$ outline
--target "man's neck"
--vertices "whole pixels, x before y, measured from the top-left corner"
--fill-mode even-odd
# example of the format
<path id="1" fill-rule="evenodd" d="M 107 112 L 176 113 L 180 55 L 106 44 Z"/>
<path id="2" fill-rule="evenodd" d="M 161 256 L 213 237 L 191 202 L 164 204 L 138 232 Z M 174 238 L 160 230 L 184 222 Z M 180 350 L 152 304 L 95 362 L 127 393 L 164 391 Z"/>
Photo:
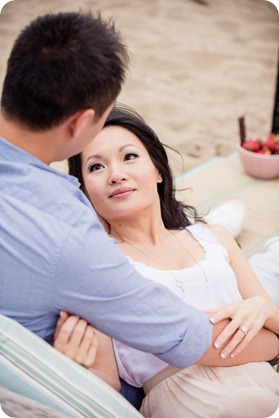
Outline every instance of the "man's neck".
<path id="1" fill-rule="evenodd" d="M 51 131 L 41 132 L 36 132 L 32 131 L 16 122 L 9 120 L 0 113 L 0 136 L 4 138 L 7 141 L 35 157 L 43 162 L 48 165 L 54 161 L 56 161 L 55 154 L 55 133 Z M 50 146 L 51 143 L 54 146 Z"/>

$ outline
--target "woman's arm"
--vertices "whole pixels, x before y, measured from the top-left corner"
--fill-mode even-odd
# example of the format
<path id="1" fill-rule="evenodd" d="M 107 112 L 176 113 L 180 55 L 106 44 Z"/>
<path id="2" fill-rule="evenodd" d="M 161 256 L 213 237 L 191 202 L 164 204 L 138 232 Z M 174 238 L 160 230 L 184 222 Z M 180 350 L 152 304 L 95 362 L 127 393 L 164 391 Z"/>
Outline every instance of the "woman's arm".
<path id="1" fill-rule="evenodd" d="M 120 380 L 113 346 L 112 339 L 99 331 L 95 330 L 99 343 L 96 358 L 94 364 L 88 369 L 91 371 L 102 379 L 119 392 L 121 388 Z"/>
<path id="2" fill-rule="evenodd" d="M 74 315 L 70 316 L 65 312 L 61 312 L 61 315 L 56 327 L 54 347 L 73 360 L 87 368 L 102 379 L 111 386 L 118 391 L 120 391 L 120 381 L 111 338 L 103 334 L 87 324 L 87 322 Z"/>
<path id="3" fill-rule="evenodd" d="M 272 332 L 264 328 L 259 331 L 246 348 L 241 351 L 237 356 L 231 357 L 230 353 L 226 356 L 222 358 L 222 353 L 224 350 L 224 345 L 218 348 L 214 347 L 214 342 L 220 333 L 227 327 L 230 322 L 227 318 L 214 325 L 214 328 L 211 346 L 207 350 L 197 363 L 206 366 L 233 366 L 253 362 L 268 361 L 273 359 L 278 355 L 279 349 L 279 341 L 276 335 Z"/>
<path id="4" fill-rule="evenodd" d="M 211 321 L 215 324 L 226 318 L 231 320 L 214 342 L 216 346 L 222 346 L 230 338 L 229 344 L 222 350 L 228 353 L 232 353 L 237 356 L 253 339 L 260 329 L 265 327 L 277 334 L 279 333 L 279 310 L 271 298 L 264 289 L 258 280 L 248 261 L 237 244 L 232 236 L 223 228 L 215 225 L 212 229 L 226 248 L 230 258 L 230 264 L 236 276 L 239 290 L 244 300 L 224 306 L 211 312 Z M 248 333 L 243 332 L 240 328 L 244 326 L 248 331 Z"/>

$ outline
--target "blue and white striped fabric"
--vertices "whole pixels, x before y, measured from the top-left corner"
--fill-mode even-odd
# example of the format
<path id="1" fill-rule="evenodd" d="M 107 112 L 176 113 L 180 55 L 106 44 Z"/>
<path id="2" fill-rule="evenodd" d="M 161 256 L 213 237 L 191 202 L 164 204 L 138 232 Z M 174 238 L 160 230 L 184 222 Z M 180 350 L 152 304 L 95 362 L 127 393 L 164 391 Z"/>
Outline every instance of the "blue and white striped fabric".
<path id="1" fill-rule="evenodd" d="M 62 413 L 69 417 L 77 418 L 81 417 L 124 418 L 138 418 L 143 416 L 118 393 L 95 375 L 63 355 L 37 336 L 10 318 L 0 315 L 0 386 L 37 401 Z"/>

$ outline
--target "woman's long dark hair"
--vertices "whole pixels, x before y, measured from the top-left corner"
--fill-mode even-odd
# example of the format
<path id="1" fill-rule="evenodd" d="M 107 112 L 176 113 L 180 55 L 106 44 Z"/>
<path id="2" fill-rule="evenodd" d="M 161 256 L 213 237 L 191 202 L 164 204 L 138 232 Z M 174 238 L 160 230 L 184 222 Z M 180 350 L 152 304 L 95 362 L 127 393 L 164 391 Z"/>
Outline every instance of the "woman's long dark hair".
<path id="1" fill-rule="evenodd" d="M 172 172 L 168 161 L 168 157 L 165 148 L 172 149 L 172 148 L 162 144 L 154 131 L 148 126 L 140 115 L 132 109 L 123 105 L 117 104 L 110 113 L 103 127 L 110 126 L 120 126 L 132 132 L 144 145 L 153 163 L 161 175 L 163 181 L 157 185 L 158 192 L 160 200 L 162 219 L 164 224 L 167 229 L 180 229 L 190 225 L 195 222 L 203 220 L 198 215 L 197 210 L 193 206 L 187 205 L 177 200 L 175 196 L 175 191 Z M 79 180 L 83 189 L 84 185 L 81 167 L 81 153 L 68 159 L 69 174 L 76 176 Z"/>

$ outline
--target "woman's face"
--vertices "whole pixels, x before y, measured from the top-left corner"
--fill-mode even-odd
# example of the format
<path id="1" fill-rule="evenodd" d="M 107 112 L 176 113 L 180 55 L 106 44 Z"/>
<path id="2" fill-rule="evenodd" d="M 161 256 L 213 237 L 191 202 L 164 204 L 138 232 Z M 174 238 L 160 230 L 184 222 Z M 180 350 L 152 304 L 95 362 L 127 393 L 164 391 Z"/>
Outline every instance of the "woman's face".
<path id="1" fill-rule="evenodd" d="M 109 222 L 116 221 L 127 220 L 144 213 L 151 208 L 157 208 L 159 204 L 159 196 L 157 190 L 157 183 L 162 181 L 161 176 L 151 160 L 146 149 L 140 140 L 132 133 L 127 129 L 117 126 L 108 126 L 102 130 L 82 153 L 82 173 L 84 181 L 85 190 L 94 207 L 99 214 Z"/>

